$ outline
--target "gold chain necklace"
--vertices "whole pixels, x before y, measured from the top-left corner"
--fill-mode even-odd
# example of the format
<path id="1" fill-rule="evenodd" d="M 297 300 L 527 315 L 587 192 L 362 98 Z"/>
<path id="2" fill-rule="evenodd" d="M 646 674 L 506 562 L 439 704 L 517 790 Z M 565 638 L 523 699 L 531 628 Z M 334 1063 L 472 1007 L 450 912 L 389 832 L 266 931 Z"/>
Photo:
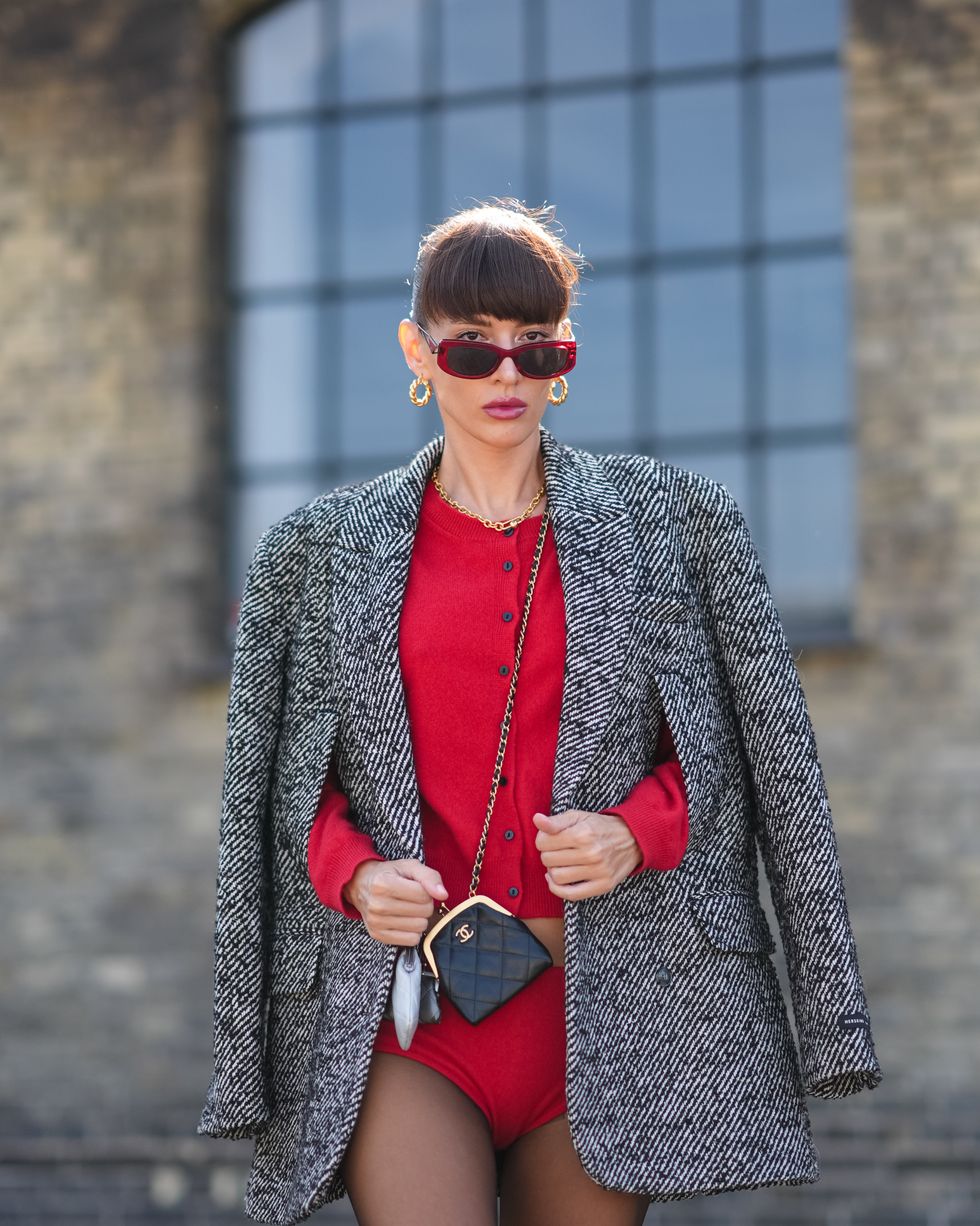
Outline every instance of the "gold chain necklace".
<path id="1" fill-rule="evenodd" d="M 521 515 L 505 521 L 494 521 L 480 515 L 468 509 L 448 495 L 438 476 L 439 466 L 437 465 L 432 474 L 432 479 L 439 493 L 446 502 L 465 514 L 480 521 L 484 525 L 499 531 L 503 531 L 509 528 L 515 527 L 529 517 L 545 492 L 545 485 L 542 484 L 526 509 Z"/>

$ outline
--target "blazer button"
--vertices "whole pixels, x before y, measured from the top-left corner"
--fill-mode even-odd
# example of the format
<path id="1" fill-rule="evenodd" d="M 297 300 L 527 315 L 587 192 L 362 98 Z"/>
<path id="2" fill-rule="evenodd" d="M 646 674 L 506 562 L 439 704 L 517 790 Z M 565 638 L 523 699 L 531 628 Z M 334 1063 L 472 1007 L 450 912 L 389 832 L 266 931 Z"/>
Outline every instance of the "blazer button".
<path id="1" fill-rule="evenodd" d="M 655 973 L 655 981 L 659 984 L 664 986 L 669 985 L 671 978 L 670 970 L 666 967 L 660 967 Z"/>

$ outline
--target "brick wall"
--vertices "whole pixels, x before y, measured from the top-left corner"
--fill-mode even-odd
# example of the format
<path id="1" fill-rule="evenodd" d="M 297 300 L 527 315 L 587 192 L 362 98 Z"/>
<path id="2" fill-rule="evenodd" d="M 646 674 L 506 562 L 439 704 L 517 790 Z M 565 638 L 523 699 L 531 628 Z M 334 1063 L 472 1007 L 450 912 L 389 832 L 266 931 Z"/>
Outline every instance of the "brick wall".
<path id="1" fill-rule="evenodd" d="M 222 410 L 215 340 L 216 316 L 215 76 L 202 15 L 193 0 L 34 0 L 0 6 L 0 682 L 0 924 L 5 936 L 0 961 L 0 1165 L 15 1194 L 0 1193 L 0 1220 L 30 1221 L 42 1188 L 72 1187 L 72 1168 L 52 1160 L 51 1139 L 64 1160 L 77 1144 L 84 1182 L 105 1185 L 106 1163 L 89 1164 L 89 1139 L 192 1135 L 207 1078 L 210 952 L 226 675 L 221 543 Z M 53 1210 L 46 1191 L 46 1221 L 69 1219 Z M 125 1167 L 119 1178 L 132 1183 L 140 1167 Z M 230 1159 L 212 1142 L 216 1164 Z"/>

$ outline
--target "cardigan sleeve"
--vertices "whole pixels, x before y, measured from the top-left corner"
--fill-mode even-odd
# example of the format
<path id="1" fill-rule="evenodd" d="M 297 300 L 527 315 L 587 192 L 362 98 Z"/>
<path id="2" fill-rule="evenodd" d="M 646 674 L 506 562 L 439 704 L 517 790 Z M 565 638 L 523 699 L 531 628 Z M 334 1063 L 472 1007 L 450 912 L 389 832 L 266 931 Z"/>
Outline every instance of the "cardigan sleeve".
<path id="1" fill-rule="evenodd" d="M 348 797 L 341 789 L 335 766 L 331 763 L 322 791 L 309 839 L 307 853 L 309 875 L 315 891 L 325 905 L 355 920 L 363 919 L 359 910 L 345 900 L 341 892 L 360 864 L 369 859 L 385 860 L 377 851 L 370 836 L 360 830 L 350 821 Z"/>
<path id="2" fill-rule="evenodd" d="M 647 869 L 672 870 L 680 864 L 687 846 L 688 836 L 688 810 L 684 780 L 669 726 L 665 717 L 662 721 L 654 769 L 642 778 L 621 803 L 601 811 L 619 816 L 626 822 L 637 841 L 643 854 L 642 862 L 627 875 L 634 876 Z"/>

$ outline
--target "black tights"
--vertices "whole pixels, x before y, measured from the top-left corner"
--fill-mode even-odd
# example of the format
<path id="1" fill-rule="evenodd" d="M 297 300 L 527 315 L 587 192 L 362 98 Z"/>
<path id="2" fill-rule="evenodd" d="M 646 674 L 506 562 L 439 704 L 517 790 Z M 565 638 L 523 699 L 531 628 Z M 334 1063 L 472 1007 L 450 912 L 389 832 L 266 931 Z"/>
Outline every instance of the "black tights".
<path id="1" fill-rule="evenodd" d="M 493 1147 L 489 1125 L 481 1110 L 449 1078 L 420 1062 L 388 1052 L 374 1052 L 358 1119 L 340 1169 L 359 1226 L 496 1226 L 499 1177 L 500 1226 L 641 1226 L 648 1208 L 649 1198 L 602 1188 L 586 1174 L 573 1147 L 565 1114 L 527 1132 L 499 1155 Z"/>

